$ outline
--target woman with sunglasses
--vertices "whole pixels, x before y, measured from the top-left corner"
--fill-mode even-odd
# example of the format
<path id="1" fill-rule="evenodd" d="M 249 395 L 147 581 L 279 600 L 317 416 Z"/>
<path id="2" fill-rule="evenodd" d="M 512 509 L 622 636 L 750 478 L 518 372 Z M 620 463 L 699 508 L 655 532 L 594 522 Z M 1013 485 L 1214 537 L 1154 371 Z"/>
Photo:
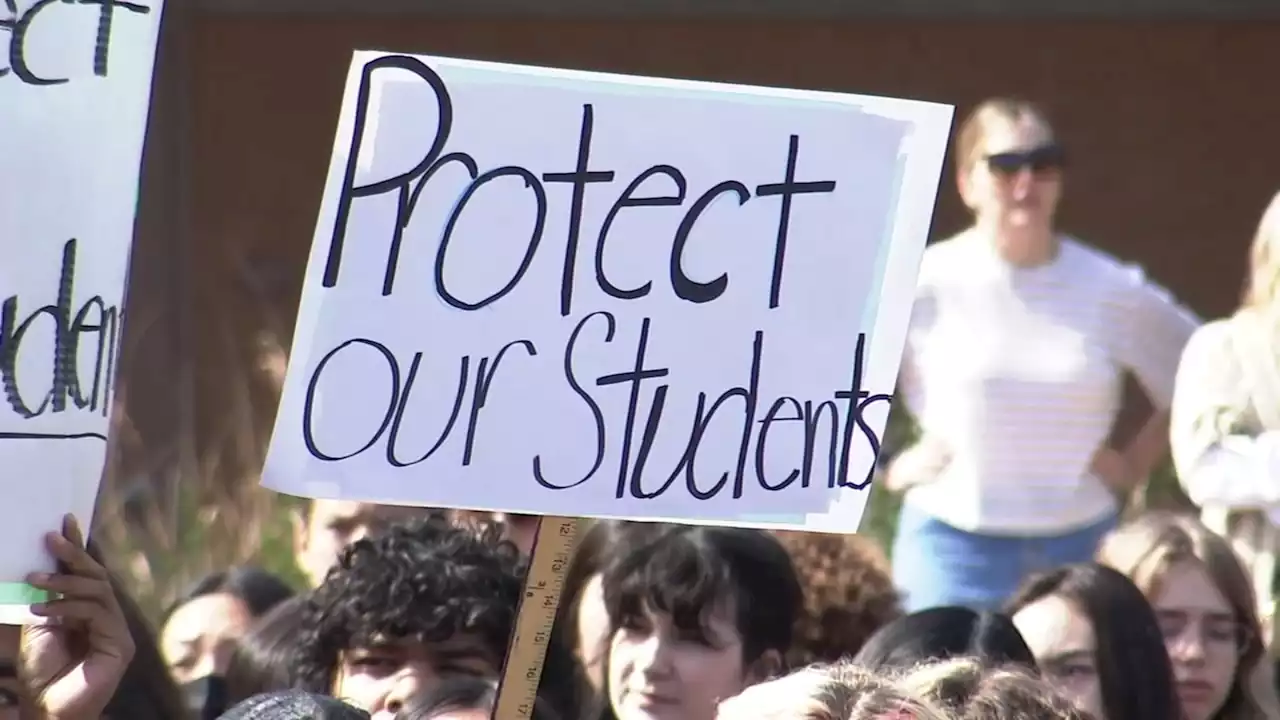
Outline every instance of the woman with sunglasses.
<path id="1" fill-rule="evenodd" d="M 918 425 L 919 440 L 892 460 L 886 471 L 886 486 L 905 495 L 893 553 L 894 573 L 909 612 L 942 604 L 997 609 L 1024 577 L 1056 566 L 1089 559 L 1099 539 L 1115 525 L 1119 503 L 1167 452 L 1168 413 L 1179 356 L 1199 321 L 1136 268 L 1057 230 L 1053 221 L 1062 189 L 1065 154 L 1043 112 L 1026 100 L 996 99 L 983 102 L 959 129 L 955 158 L 960 196 L 974 216 L 971 228 L 926 249 L 904 355 L 899 395 Z M 1137 377 L 1156 411 L 1125 448 L 1108 444 L 1127 371 Z"/>

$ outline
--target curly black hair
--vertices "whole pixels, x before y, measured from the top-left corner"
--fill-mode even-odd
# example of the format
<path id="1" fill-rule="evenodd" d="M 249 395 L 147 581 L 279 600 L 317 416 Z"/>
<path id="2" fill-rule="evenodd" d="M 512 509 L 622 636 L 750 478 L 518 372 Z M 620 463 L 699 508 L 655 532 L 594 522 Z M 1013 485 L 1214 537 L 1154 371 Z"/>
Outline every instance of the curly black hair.
<path id="1" fill-rule="evenodd" d="M 414 639 L 426 643 L 439 643 L 463 633 L 478 640 L 497 668 L 501 666 L 518 610 L 526 564 L 516 546 L 502 538 L 502 528 L 496 524 L 464 529 L 454 525 L 440 512 L 404 524 L 394 525 L 381 534 L 352 543 L 343 553 L 322 584 L 309 596 L 303 608 L 296 655 L 297 685 L 312 692 L 330 693 L 341 652 L 371 643 L 380 638 Z"/>

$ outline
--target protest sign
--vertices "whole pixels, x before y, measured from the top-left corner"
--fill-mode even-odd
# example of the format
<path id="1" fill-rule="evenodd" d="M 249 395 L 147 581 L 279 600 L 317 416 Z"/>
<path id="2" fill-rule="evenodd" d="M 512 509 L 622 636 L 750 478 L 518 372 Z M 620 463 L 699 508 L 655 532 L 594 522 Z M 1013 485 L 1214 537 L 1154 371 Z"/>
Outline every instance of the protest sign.
<path id="1" fill-rule="evenodd" d="M 0 558 L 0 623 L 28 621 L 27 605 L 43 596 L 20 580 L 32 571 L 53 569 L 42 539 L 46 532 L 59 529 L 64 513 L 74 512 L 86 528 L 91 518 L 103 469 L 141 162 L 162 0 L 67 2 L 15 0 L 0 7 L 0 113 L 0 291 L 0 465 L 7 479 L 0 520 L 5 551 Z"/>
<path id="2" fill-rule="evenodd" d="M 266 487 L 302 496 L 571 516 L 615 517 L 853 532 L 861 516 L 892 393 L 949 132 L 952 107 L 908 100 L 588 73 L 427 57 L 358 52 L 351 67 L 301 302 L 289 370 L 263 478 Z"/>

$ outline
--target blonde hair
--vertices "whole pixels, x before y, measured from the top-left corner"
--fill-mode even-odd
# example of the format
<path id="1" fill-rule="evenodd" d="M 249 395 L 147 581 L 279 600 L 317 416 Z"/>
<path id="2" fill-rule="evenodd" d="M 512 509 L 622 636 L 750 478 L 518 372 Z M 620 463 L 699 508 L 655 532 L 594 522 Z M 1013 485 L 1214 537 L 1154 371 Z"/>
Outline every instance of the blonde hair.
<path id="1" fill-rule="evenodd" d="M 755 685 L 721 705 L 717 717 L 722 720 L 898 720 L 955 720 L 933 705 L 906 692 L 891 680 L 849 663 L 842 662 L 833 665 L 809 667 L 778 679 Z"/>
<path id="2" fill-rule="evenodd" d="M 984 100 L 965 118 L 956 134 L 954 156 L 957 172 L 965 175 L 979 158 L 989 128 L 996 122 L 1015 122 L 1024 118 L 1033 118 L 1042 124 L 1052 132 L 1052 127 L 1045 112 L 1036 104 L 1028 100 L 1009 97 L 998 97 Z"/>
<path id="3" fill-rule="evenodd" d="M 1250 252 L 1250 267 L 1242 304 L 1244 308 L 1273 312 L 1280 311 L 1280 192 L 1273 197 L 1262 215 L 1253 240 Z"/>
<path id="4" fill-rule="evenodd" d="M 927 664 L 908 671 L 898 681 L 904 690 L 953 714 L 959 720 L 1086 720 L 1088 716 L 1046 682 L 1032 674 L 1028 669 L 1013 665 L 991 668 L 975 658 L 959 658 Z"/>
<path id="5" fill-rule="evenodd" d="M 1254 720 L 1275 716 L 1275 709 L 1279 707 L 1274 688 L 1255 682 L 1253 676 L 1266 659 L 1252 583 L 1228 542 L 1211 531 L 1193 516 L 1168 512 L 1150 512 L 1113 531 L 1104 538 L 1097 553 L 1097 561 L 1125 573 L 1149 600 L 1160 592 L 1162 582 L 1171 567 L 1184 562 L 1193 563 L 1204 569 L 1215 586 L 1226 599 L 1236 619 L 1246 630 L 1238 666 L 1231 690 L 1223 706 L 1214 716 L 1220 720 Z"/>

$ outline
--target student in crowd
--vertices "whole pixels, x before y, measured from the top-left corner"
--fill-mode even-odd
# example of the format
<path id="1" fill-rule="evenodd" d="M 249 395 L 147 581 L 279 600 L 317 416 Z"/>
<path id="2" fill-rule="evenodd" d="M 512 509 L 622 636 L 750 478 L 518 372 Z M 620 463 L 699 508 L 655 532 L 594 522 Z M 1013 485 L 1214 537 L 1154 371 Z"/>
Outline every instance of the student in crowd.
<path id="1" fill-rule="evenodd" d="M 1265 654 L 1250 579 L 1226 540 L 1210 531 L 1193 517 L 1162 512 L 1147 514 L 1109 534 L 1098 551 L 1098 560 L 1126 574 L 1142 592 L 1154 609 L 1172 665 L 1177 689 L 1186 720 L 1273 720 L 1280 716 L 1280 707 Z"/>
<path id="2" fill-rule="evenodd" d="M 319 585 L 344 548 L 352 542 L 384 529 L 392 523 L 410 520 L 426 514 L 429 509 L 349 501 L 316 499 L 308 501 L 305 509 L 294 515 L 295 557 L 298 566 L 308 578 L 313 587 Z"/>
<path id="3" fill-rule="evenodd" d="M 788 655 L 788 666 L 799 667 L 817 662 L 833 662 L 855 654 L 878 629 L 901 615 L 900 599 L 891 577 L 888 561 L 875 541 L 864 535 L 785 531 L 774 531 L 775 535 L 789 553 L 804 591 L 805 605 L 796 629 L 795 643 Z"/>
<path id="4" fill-rule="evenodd" d="M 1173 457 L 1179 480 L 1192 501 L 1202 508 L 1202 521 L 1215 532 L 1228 538 L 1251 576 L 1267 644 L 1272 644 L 1277 553 L 1280 548 L 1280 423 L 1280 194 L 1275 194 L 1264 212 L 1251 245 L 1248 279 L 1242 304 L 1230 317 L 1208 323 L 1194 334 L 1181 357 L 1171 418 L 1171 438 Z"/>
<path id="5" fill-rule="evenodd" d="M 236 639 L 243 635 L 255 621 L 274 607 L 294 594 L 292 589 L 276 576 L 253 567 L 239 567 L 213 573 L 201 579 L 168 609 L 164 616 L 160 638 L 164 657 L 175 680 L 181 684 L 193 683 L 209 677 L 223 675 Z"/>
<path id="6" fill-rule="evenodd" d="M 1023 100 L 995 99 L 982 103 L 959 128 L 955 158 L 959 193 L 975 219 L 969 230 L 926 248 L 902 364 L 900 391 L 920 430 L 918 441 L 889 462 L 885 485 L 905 495 L 893 551 L 894 574 L 909 611 L 945 605 L 999 608 L 1027 574 L 1090 558 L 1100 537 L 1117 523 L 1118 504 L 1164 456 L 1168 445 L 1168 415 L 1179 354 L 1199 322 L 1142 272 L 1056 229 L 1055 216 L 1063 185 L 1064 149 L 1042 110 Z M 1137 378 L 1156 410 L 1127 447 L 1112 447 L 1108 441 L 1120 406 L 1122 379 L 1127 371 Z"/>
<path id="7" fill-rule="evenodd" d="M 412 697 L 433 687 L 444 674 L 497 675 L 502 666 L 523 588 L 524 558 L 514 545 L 502 539 L 503 529 L 493 524 L 474 528 L 455 526 L 444 513 L 436 512 L 406 524 L 396 524 L 376 535 L 358 540 L 346 549 L 323 583 L 306 599 L 296 654 L 298 683 L 308 691 L 332 694 L 372 713 L 400 711 Z"/>
<path id="8" fill-rule="evenodd" d="M 1182 716 L 1171 665 L 1157 619 L 1143 594 L 1127 577 L 1111 568 L 1090 563 L 1066 566 L 1027 580 L 1010 601 L 1007 611 L 1033 652 L 1043 678 L 1095 720 L 1176 720 Z"/>
<path id="9" fill-rule="evenodd" d="M 895 672 L 908 669 L 917 665 L 957 657 L 971 657 L 990 666 L 1018 664 L 1033 670 L 1036 666 L 1035 657 L 1011 619 L 1002 614 L 954 606 L 927 609 L 901 617 L 883 626 L 870 637 L 853 659 L 856 664 L 877 672 Z"/>
<path id="10" fill-rule="evenodd" d="M 279 604 L 255 623 L 246 634 L 236 640 L 225 674 L 225 701 L 229 707 L 255 695 L 293 687 L 296 681 L 293 655 L 302 626 L 305 596 L 295 596 Z"/>
<path id="11" fill-rule="evenodd" d="M 604 571 L 603 590 L 610 621 L 606 695 L 615 720 L 714 720 L 718 703 L 752 685 L 780 674 L 793 638 L 793 626 L 803 606 L 802 591 L 788 555 L 773 535 L 761 531 L 707 526 L 664 526 L 642 538 L 630 538 L 619 557 Z"/>
<path id="12" fill-rule="evenodd" d="M 993 667 L 975 658 L 956 658 L 918 667 L 902 676 L 898 681 L 905 691 L 943 708 L 955 720 L 1097 720 L 1077 708 L 1073 702 L 1027 668 L 1017 665 Z M 1168 720 L 1179 720 L 1178 716 L 1169 716 Z"/>
<path id="13" fill-rule="evenodd" d="M 808 667 L 786 676 L 755 685 L 736 696 L 721 703 L 716 720 L 951 720 L 948 714 L 905 690 L 890 679 L 849 663 Z"/>
<path id="14" fill-rule="evenodd" d="M 616 553 L 627 551 L 627 537 L 639 537 L 642 533 L 655 531 L 663 526 L 653 524 L 603 520 L 592 522 L 580 540 L 566 571 L 557 617 L 552 633 L 552 641 L 573 663 L 574 687 L 574 708 L 560 708 L 574 719 L 582 712 L 578 708 L 591 708 L 587 713 L 597 713 L 605 704 L 603 693 L 605 685 L 604 660 L 608 652 L 610 624 L 604 600 L 602 576 L 605 568 Z M 542 676 L 542 683 L 558 682 L 545 672 Z"/>
<path id="15" fill-rule="evenodd" d="M 497 696 L 497 682 L 489 678 L 460 675 L 446 678 L 429 691 L 414 698 L 407 707 L 395 715 L 395 720 L 491 720 Z M 558 720 L 558 716 L 544 700 L 537 698 L 528 720 Z"/>

